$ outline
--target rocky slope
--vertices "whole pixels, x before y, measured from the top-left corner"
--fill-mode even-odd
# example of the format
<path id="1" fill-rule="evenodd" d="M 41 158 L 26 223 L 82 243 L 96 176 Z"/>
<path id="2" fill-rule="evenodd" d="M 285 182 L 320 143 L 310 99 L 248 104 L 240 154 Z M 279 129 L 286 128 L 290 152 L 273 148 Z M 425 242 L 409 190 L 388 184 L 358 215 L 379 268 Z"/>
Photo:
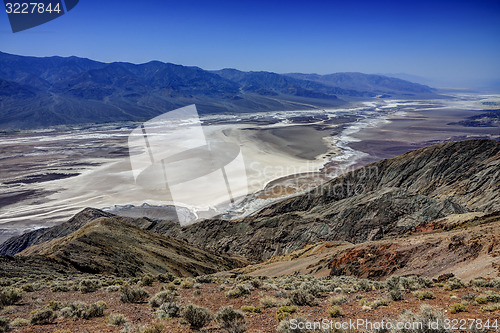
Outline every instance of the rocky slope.
<path id="1" fill-rule="evenodd" d="M 453 274 L 463 279 L 469 280 L 476 277 L 491 278 L 500 278 L 500 212 L 491 214 L 471 213 L 456 215 L 434 221 L 425 225 L 415 233 L 394 238 L 357 244 L 345 242 L 322 242 L 308 245 L 289 254 L 274 257 L 262 263 L 247 266 L 236 271 L 245 274 L 271 276 L 299 275 L 304 274 L 319 276 L 340 276 L 345 275 L 373 279 L 384 279 L 392 275 L 418 275 L 436 278 L 443 274 Z"/>
<path id="2" fill-rule="evenodd" d="M 96 274 L 100 273 L 113 274 L 119 276 L 136 276 L 146 273 L 158 274 L 170 272 L 178 276 L 193 276 L 213 273 L 238 267 L 244 264 L 243 260 L 220 255 L 201 250 L 183 241 L 148 231 L 124 222 L 119 217 L 102 217 L 96 219 L 74 232 L 64 237 L 33 246 L 21 252 L 16 256 L 29 256 L 38 255 L 45 256 L 70 265 L 83 272 Z"/>
<path id="3" fill-rule="evenodd" d="M 176 237 L 182 237 L 193 243 L 204 247 L 242 255 L 257 260 L 265 259 L 301 248 L 307 244 L 322 241 L 345 240 L 358 243 L 406 233 L 425 223 L 454 214 L 460 214 L 473 211 L 489 213 L 500 210 L 500 142 L 485 140 L 471 140 L 459 142 L 446 143 L 424 148 L 372 164 L 339 177 L 306 194 L 278 202 L 247 218 L 237 221 L 207 220 L 181 229 L 166 225 L 162 231 Z"/>
<path id="4" fill-rule="evenodd" d="M 13 238 L 3 245 L 3 251 L 12 254 L 24 249 L 22 255 L 44 255 L 69 263 L 83 271 L 129 274 L 146 271 L 176 270 L 178 274 L 197 274 L 237 266 L 242 263 L 227 256 L 242 256 L 255 262 L 295 251 L 315 243 L 347 241 L 351 245 L 343 245 L 344 252 L 338 252 L 334 266 L 338 273 L 355 274 L 375 277 L 388 275 L 398 270 L 398 262 L 408 266 L 408 257 L 434 247 L 420 239 L 408 245 L 396 237 L 410 233 L 443 228 L 443 220 L 460 221 L 483 216 L 497 216 L 500 209 L 500 142 L 485 140 L 470 140 L 461 142 L 447 143 L 424 148 L 372 164 L 339 177 L 308 193 L 278 202 L 245 219 L 229 221 L 213 219 L 182 227 L 172 222 L 118 217 L 93 209 L 86 209 L 64 224 L 48 229 L 40 230 Z M 454 258 L 459 261 L 467 258 L 468 245 L 456 248 L 467 251 L 453 254 L 444 250 L 453 246 L 448 240 L 441 240 L 434 254 L 429 252 L 429 257 Z M 371 269 L 357 269 L 353 261 L 369 262 L 373 258 L 385 258 Z M 441 265 L 439 259 L 430 266 L 415 266 L 414 274 Z M 481 235 L 499 235 L 499 228 L 493 228 Z M 205 250 L 220 255 L 220 261 L 208 254 L 200 255 Z M 463 244 L 474 243 L 468 234 Z M 172 254 L 180 252 L 189 254 L 181 257 Z M 334 262 L 333 257 L 325 258 L 324 262 Z M 490 245 L 481 243 L 481 250 Z M 391 254 L 396 258 L 390 263 Z M 384 264 L 388 267 L 375 267 Z"/>

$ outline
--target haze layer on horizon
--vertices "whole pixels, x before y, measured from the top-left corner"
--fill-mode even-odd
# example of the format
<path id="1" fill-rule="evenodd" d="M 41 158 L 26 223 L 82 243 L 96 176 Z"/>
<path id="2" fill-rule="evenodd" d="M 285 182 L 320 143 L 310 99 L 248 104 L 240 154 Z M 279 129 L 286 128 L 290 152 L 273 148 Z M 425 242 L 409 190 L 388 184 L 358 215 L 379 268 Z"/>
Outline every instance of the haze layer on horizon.
<path id="1" fill-rule="evenodd" d="M 500 83 L 500 42 L 500 2 L 493 0 L 465 1 L 421 1 L 417 2 L 389 1 L 314 2 L 282 1 L 269 2 L 259 1 L 114 1 L 82 0 L 74 10 L 53 21 L 32 29 L 14 34 L 10 30 L 7 15 L 3 13 L 0 22 L 0 43 L 2 51 L 16 54 L 39 56 L 79 56 L 107 62 L 122 61 L 141 63 L 156 60 L 213 69 L 229 67 L 244 70 L 262 70 L 282 73 L 295 72 L 324 74 L 349 71 L 369 73 L 406 73 L 436 80 L 442 85 L 473 86 Z"/>

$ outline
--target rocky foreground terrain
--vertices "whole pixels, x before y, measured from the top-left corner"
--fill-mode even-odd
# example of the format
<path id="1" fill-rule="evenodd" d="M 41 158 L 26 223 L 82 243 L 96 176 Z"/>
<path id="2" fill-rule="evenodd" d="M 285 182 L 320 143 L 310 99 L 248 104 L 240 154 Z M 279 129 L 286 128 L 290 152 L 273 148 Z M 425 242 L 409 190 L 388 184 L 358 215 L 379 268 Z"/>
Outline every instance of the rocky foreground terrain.
<path id="1" fill-rule="evenodd" d="M 208 332 L 298 332 L 290 327 L 293 318 L 303 323 L 325 319 L 340 323 L 351 320 L 419 322 L 439 321 L 441 330 L 391 330 L 395 332 L 453 332 L 447 323 L 460 323 L 465 332 L 498 332 L 497 322 L 500 301 L 500 142 L 484 140 L 470 140 L 427 147 L 372 164 L 337 178 L 310 192 L 270 205 L 254 215 L 240 220 L 227 221 L 212 219 L 181 228 L 173 222 L 123 217 L 88 208 L 61 225 L 31 232 L 12 238 L 1 246 L 0 267 L 0 332 L 12 329 L 21 332 L 185 332 L 202 330 Z M 388 332 L 358 327 L 355 332 Z"/>

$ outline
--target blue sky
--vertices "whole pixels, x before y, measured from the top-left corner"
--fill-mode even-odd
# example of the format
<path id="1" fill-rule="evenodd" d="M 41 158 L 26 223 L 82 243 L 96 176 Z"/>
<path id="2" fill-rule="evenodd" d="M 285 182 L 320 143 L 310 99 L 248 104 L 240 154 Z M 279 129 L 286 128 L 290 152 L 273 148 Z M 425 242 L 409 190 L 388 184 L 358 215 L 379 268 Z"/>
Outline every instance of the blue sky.
<path id="1" fill-rule="evenodd" d="M 356 71 L 368 73 L 405 73 L 460 82 L 468 80 L 500 79 L 500 1 L 459 1 L 272 1 L 217 1 L 81 0 L 79 4 L 67 14 L 42 26 L 14 34 L 10 30 L 7 14 L 0 14 L 0 51 L 25 55 L 48 56 L 54 55 L 67 56 L 74 55 L 108 62 L 123 61 L 139 63 L 157 60 L 212 69 L 229 67 L 245 70 L 266 70 L 280 73 L 299 72 L 324 74 L 342 71 Z"/>

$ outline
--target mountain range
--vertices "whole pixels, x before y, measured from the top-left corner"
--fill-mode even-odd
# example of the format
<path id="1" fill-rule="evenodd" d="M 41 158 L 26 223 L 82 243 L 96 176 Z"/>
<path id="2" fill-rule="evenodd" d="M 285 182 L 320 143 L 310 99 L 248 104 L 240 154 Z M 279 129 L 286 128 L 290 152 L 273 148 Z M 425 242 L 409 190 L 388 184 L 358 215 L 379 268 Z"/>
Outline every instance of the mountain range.
<path id="1" fill-rule="evenodd" d="M 125 218 L 89 208 L 81 212 L 69 221 L 60 225 L 30 232 L 12 238 L 0 246 L 0 254 L 15 255 L 13 260 L 28 257 L 45 257 L 84 272 L 98 272 L 129 276 L 147 272 L 159 273 L 168 271 L 178 275 L 185 276 L 230 269 L 258 275 L 302 274 L 351 275 L 374 278 L 383 278 L 395 273 L 435 276 L 452 271 L 469 279 L 481 275 L 495 277 L 500 274 L 497 256 L 500 251 L 498 233 L 500 215 L 500 142 L 488 140 L 470 140 L 440 144 L 423 148 L 389 159 L 377 162 L 336 178 L 309 192 L 270 205 L 253 215 L 239 220 L 210 219 L 184 227 L 170 221 L 154 221 L 144 218 Z"/>
<path id="2" fill-rule="evenodd" d="M 121 62 L 105 63 L 77 57 L 34 57 L 14 55 L 0 52 L 0 129 L 4 130 L 37 128 L 58 125 L 128 121 L 143 121 L 173 109 L 195 103 L 200 113 L 257 112 L 335 107 L 353 100 L 364 100 L 379 97 L 400 97 L 418 99 L 439 97 L 434 89 L 427 86 L 385 76 L 356 73 L 339 73 L 328 75 L 306 74 L 280 74 L 269 72 L 245 72 L 234 69 L 208 71 L 200 68 L 153 61 L 143 64 L 136 64 Z"/>

